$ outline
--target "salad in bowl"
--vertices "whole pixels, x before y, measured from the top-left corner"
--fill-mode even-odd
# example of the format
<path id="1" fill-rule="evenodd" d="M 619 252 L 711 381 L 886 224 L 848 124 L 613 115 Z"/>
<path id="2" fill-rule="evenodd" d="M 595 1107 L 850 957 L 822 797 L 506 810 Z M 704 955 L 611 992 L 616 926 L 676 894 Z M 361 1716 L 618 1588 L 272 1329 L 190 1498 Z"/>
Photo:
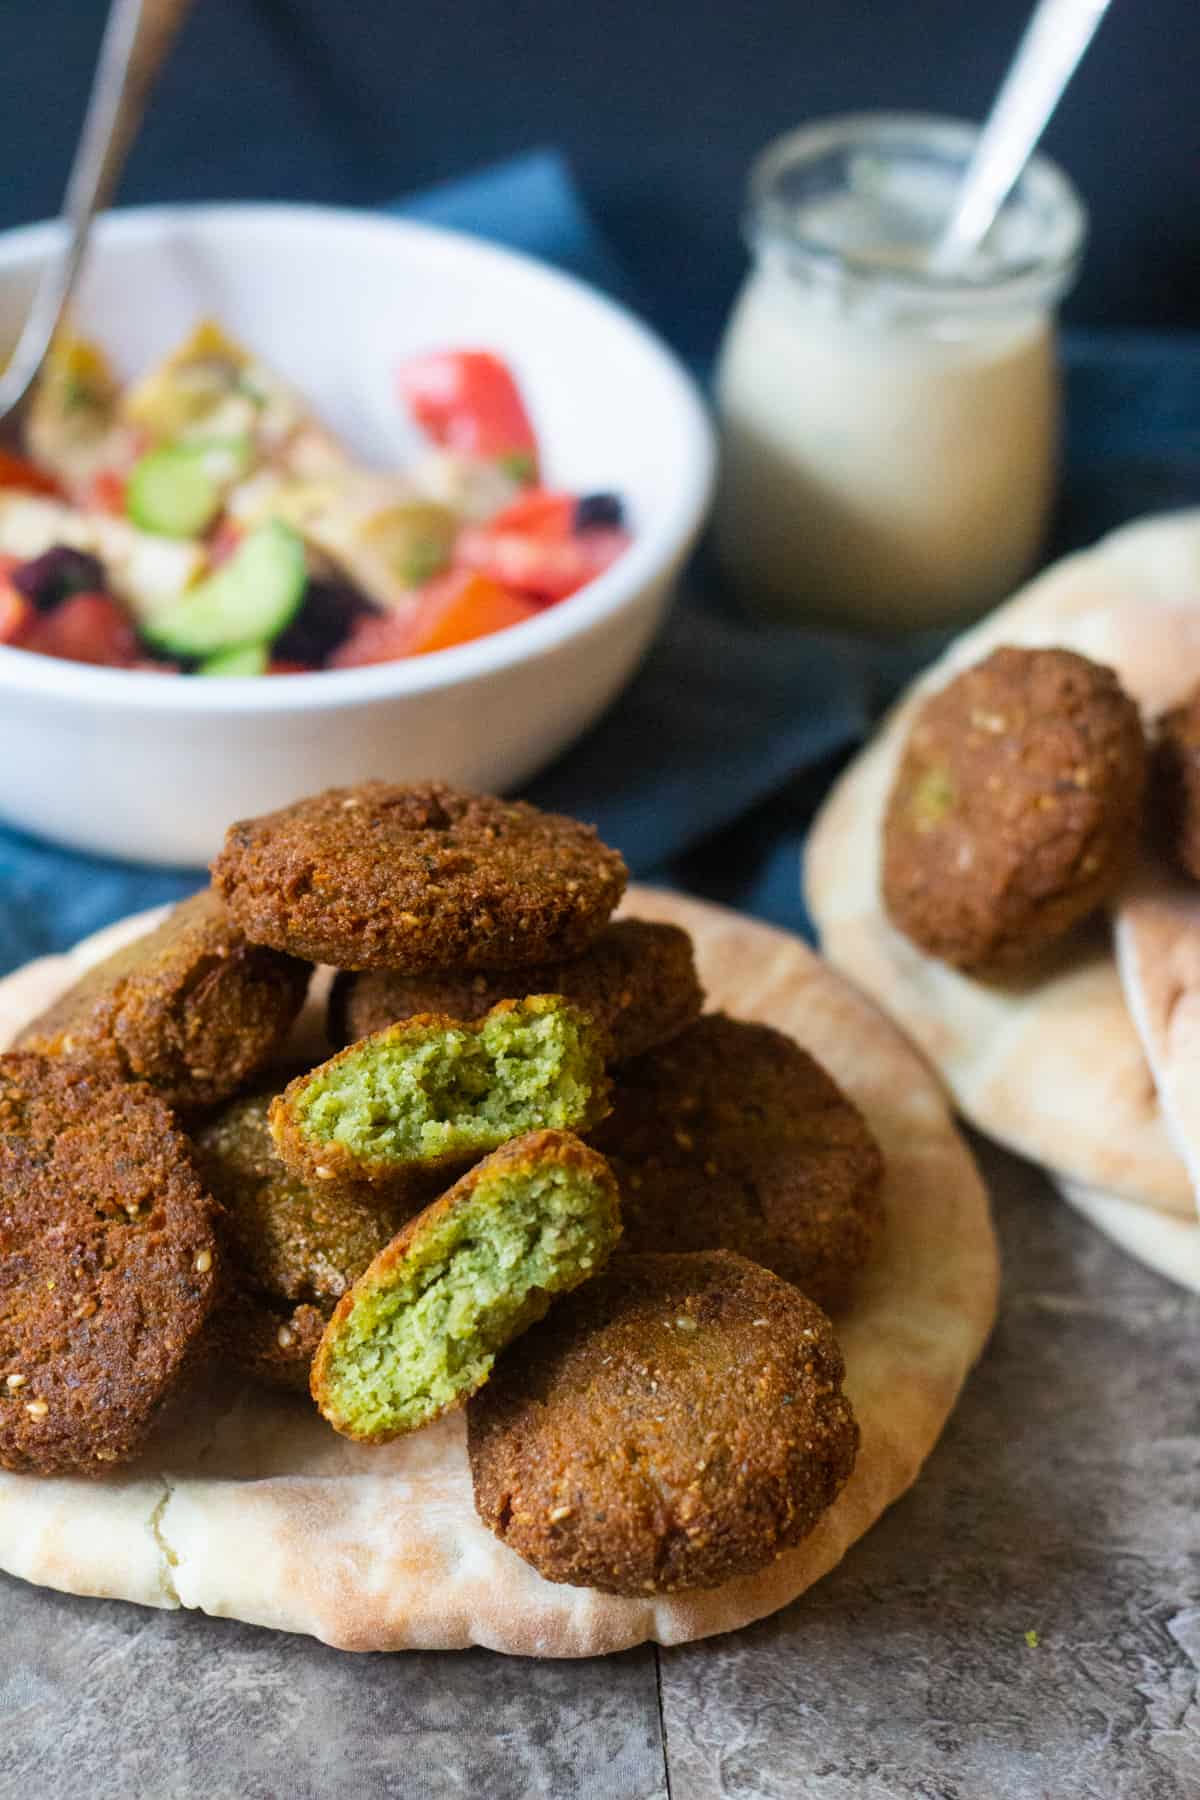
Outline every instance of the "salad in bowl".
<path id="1" fill-rule="evenodd" d="M 207 318 L 171 353 L 131 384 L 121 385 L 97 344 L 67 333 L 58 341 L 34 399 L 24 456 L 0 455 L 0 645 L 93 665 L 204 677 L 278 675 L 353 668 L 427 654 L 499 632 L 567 599 L 618 559 L 630 542 L 620 495 L 607 492 L 577 494 L 542 484 L 537 437 L 517 382 L 503 360 L 487 349 L 445 349 L 408 358 L 396 371 L 396 398 L 426 439 L 427 450 L 401 471 L 377 471 L 357 461 L 287 381 Z"/>

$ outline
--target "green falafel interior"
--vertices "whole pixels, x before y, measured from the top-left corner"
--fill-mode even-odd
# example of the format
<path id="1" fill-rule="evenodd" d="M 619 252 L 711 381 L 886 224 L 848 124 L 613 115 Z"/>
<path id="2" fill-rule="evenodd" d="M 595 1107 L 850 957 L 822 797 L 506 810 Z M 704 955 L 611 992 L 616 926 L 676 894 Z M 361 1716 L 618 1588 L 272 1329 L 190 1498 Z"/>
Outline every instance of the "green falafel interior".
<path id="1" fill-rule="evenodd" d="M 586 1013 L 551 994 L 499 1003 L 475 1027 L 440 1018 L 418 1018 L 390 1026 L 353 1045 L 290 1087 L 283 1100 L 290 1127 L 303 1143 L 334 1146 L 352 1161 L 368 1165 L 407 1165 L 485 1153 L 523 1132 L 544 1128 L 567 1130 L 591 1126 L 608 1110 L 603 1037 Z"/>
<path id="2" fill-rule="evenodd" d="M 568 1133 L 538 1132 L 510 1143 L 486 1159 L 416 1219 L 377 1257 L 334 1312 L 313 1365 L 312 1394 L 324 1416 L 344 1435 L 379 1442 L 415 1430 L 473 1393 L 486 1381 L 498 1351 L 548 1310 L 551 1296 L 572 1289 L 603 1268 L 621 1233 L 617 1185 L 604 1159 Z"/>

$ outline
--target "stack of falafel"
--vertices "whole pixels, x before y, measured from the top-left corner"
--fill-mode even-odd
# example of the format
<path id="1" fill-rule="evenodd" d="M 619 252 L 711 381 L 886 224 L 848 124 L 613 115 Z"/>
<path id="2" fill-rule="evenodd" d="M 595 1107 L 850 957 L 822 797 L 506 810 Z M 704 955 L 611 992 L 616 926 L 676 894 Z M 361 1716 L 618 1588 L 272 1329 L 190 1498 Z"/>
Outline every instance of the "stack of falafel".
<path id="1" fill-rule="evenodd" d="M 0 1466 L 35 1473 L 98 1473 L 136 1454 L 160 1409 L 199 1363 L 310 1393 L 335 1428 L 365 1443 L 393 1438 L 468 1400 L 468 1443 L 478 1511 L 493 1531 L 549 1579 L 636 1595 L 710 1586 L 764 1566 L 807 1534 L 849 1478 L 858 1445 L 833 1327 L 879 1237 L 882 1160 L 862 1117 L 812 1058 L 773 1028 L 705 1013 L 690 940 L 678 927 L 611 917 L 627 880 L 623 860 L 578 822 L 442 786 L 372 784 L 327 793 L 231 829 L 207 891 L 178 907 L 163 926 L 88 973 L 0 1056 Z M 334 968 L 327 1029 L 337 1053 L 314 1069 L 281 1063 L 316 962 Z"/>

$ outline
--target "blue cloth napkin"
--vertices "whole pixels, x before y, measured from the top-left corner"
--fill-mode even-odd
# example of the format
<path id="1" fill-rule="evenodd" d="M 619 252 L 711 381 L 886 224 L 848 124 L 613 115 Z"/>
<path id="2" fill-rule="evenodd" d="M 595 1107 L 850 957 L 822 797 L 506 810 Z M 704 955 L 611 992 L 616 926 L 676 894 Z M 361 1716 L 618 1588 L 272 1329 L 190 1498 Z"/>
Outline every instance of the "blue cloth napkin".
<path id="1" fill-rule="evenodd" d="M 937 649 L 936 639 L 882 649 L 839 635 L 750 626 L 735 615 L 703 551 L 688 572 L 678 606 L 639 675 L 593 732 L 530 786 L 530 798 L 596 822 L 605 838 L 623 849 L 637 877 L 675 884 L 805 931 L 799 872 L 804 831 L 829 779 L 898 684 Z M 1200 337 L 1090 332 L 1068 337 L 1068 467 L 1052 553 L 1088 542 L 1105 530 L 1148 510 L 1200 501 Z M 553 152 L 537 152 L 402 202 L 398 211 L 438 224 L 478 233 L 559 265 L 635 305 L 636 286 L 585 209 L 566 163 Z M 198 884 L 196 871 L 149 871 L 67 852 L 0 830 L 0 971 L 69 944 L 119 915 L 185 894 Z"/>

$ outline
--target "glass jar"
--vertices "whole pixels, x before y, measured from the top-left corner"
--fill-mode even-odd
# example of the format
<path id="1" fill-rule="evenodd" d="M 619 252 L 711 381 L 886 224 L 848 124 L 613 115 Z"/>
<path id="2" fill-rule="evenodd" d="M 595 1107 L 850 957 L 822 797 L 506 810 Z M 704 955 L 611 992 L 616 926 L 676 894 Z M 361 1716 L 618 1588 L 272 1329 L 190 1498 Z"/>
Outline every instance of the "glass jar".
<path id="1" fill-rule="evenodd" d="M 728 325 L 716 379 L 724 454 L 715 518 L 717 552 L 746 604 L 761 615 L 791 621 L 816 620 L 888 634 L 968 618 L 1002 598 L 1029 572 L 1041 546 L 1055 487 L 1061 407 L 1053 312 L 1076 272 L 1085 230 L 1083 206 L 1064 174 L 1042 157 L 1031 161 L 981 249 L 960 269 L 940 274 L 929 263 L 978 136 L 975 127 L 924 115 L 854 115 L 802 129 L 771 144 L 751 172 L 748 232 L 754 263 Z"/>

